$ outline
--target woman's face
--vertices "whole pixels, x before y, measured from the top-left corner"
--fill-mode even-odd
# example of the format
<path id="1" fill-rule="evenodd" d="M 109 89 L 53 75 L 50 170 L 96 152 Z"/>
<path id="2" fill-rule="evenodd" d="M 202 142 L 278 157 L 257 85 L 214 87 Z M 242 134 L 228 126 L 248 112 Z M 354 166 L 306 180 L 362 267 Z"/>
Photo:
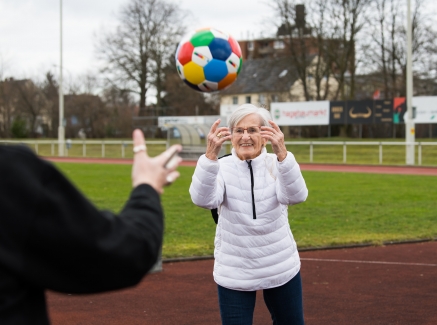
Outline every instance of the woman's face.
<path id="1" fill-rule="evenodd" d="M 231 141 L 234 148 L 238 157 L 242 160 L 248 160 L 256 158 L 260 154 L 262 149 L 266 142 L 266 140 L 262 138 L 260 131 L 261 122 L 260 117 L 256 114 L 250 114 L 245 117 L 231 130 L 232 134 L 232 138 Z"/>

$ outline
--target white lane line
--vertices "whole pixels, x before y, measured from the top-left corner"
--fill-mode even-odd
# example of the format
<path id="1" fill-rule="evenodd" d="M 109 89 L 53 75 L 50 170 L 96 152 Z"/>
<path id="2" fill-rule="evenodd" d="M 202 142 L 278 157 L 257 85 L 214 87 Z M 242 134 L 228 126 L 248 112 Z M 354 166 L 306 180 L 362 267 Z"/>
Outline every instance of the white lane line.
<path id="1" fill-rule="evenodd" d="M 397 265 L 401 265 L 420 266 L 427 266 L 436 267 L 437 265 L 437 264 L 416 263 L 412 263 L 394 262 L 374 261 L 351 260 L 330 259 L 307 258 L 301 258 L 301 260 L 306 261 L 311 261 L 332 262 L 339 262 L 354 263 L 375 264 Z"/>

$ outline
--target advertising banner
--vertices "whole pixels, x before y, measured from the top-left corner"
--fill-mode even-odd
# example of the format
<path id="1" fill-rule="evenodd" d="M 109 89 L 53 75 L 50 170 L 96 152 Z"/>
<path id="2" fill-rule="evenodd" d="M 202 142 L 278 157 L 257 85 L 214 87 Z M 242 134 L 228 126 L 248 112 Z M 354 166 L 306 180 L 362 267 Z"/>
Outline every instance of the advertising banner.
<path id="1" fill-rule="evenodd" d="M 310 102 L 296 102 L 274 103 L 271 104 L 271 112 L 273 119 L 273 121 L 279 125 L 286 126 L 322 125 L 329 125 L 329 119 L 330 101 L 312 101 Z"/>
<path id="2" fill-rule="evenodd" d="M 414 122 L 418 124 L 422 124 L 437 123 L 437 96 L 425 96 L 421 97 L 412 97 L 412 105 L 414 109 L 415 115 Z M 405 120 L 405 115 L 404 118 Z"/>
<path id="3" fill-rule="evenodd" d="M 393 121 L 393 100 L 376 100 L 375 99 L 373 108 L 374 110 L 374 123 L 378 124 L 381 123 L 392 123 Z"/>
<path id="4" fill-rule="evenodd" d="M 393 99 L 393 123 L 395 124 L 404 123 L 404 115 L 406 112 L 406 98 L 404 97 L 398 97 Z"/>
<path id="5" fill-rule="evenodd" d="M 347 101 L 347 105 L 346 124 L 369 124 L 373 123 L 374 116 L 373 115 L 373 100 L 362 100 L 360 101 Z"/>
<path id="6" fill-rule="evenodd" d="M 330 104 L 330 124 L 335 125 L 342 125 L 346 124 L 346 101 L 331 101 Z"/>

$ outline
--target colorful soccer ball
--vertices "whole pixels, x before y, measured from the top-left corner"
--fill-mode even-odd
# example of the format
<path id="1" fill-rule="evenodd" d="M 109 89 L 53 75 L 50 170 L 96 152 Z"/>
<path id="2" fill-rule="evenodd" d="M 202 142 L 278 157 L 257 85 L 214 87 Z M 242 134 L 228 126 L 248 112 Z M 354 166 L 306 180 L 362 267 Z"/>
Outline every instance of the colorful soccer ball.
<path id="1" fill-rule="evenodd" d="M 242 55 L 240 47 L 237 41 L 228 34 L 213 28 L 204 28 L 191 33 L 185 36 L 179 44 L 175 54 L 176 62 L 176 67 L 179 75 L 186 84 L 197 91 L 206 92 L 211 92 L 221 90 L 232 84 L 236 79 L 242 67 Z"/>

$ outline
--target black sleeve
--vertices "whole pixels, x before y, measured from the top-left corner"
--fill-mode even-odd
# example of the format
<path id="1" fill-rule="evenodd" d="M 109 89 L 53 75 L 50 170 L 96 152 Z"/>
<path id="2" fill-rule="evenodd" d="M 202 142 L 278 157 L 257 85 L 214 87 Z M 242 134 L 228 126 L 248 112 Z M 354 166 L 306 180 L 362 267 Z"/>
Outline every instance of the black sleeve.
<path id="1" fill-rule="evenodd" d="M 128 201 L 119 216 L 103 211 L 98 210 L 52 165 L 33 156 L 28 162 L 16 164 L 12 171 L 17 173 L 13 193 L 20 193 L 20 197 L 11 197 L 20 207 L 17 214 L 8 216 L 17 220 L 22 219 L 21 230 L 12 230 L 19 234 L 20 244 L 15 247 L 20 258 L 15 260 L 16 271 L 27 281 L 33 285 L 61 292 L 80 293 L 90 293 L 116 289 L 134 285 L 151 269 L 158 257 L 163 235 L 163 214 L 158 193 L 148 185 L 141 185 L 133 190 Z"/>

